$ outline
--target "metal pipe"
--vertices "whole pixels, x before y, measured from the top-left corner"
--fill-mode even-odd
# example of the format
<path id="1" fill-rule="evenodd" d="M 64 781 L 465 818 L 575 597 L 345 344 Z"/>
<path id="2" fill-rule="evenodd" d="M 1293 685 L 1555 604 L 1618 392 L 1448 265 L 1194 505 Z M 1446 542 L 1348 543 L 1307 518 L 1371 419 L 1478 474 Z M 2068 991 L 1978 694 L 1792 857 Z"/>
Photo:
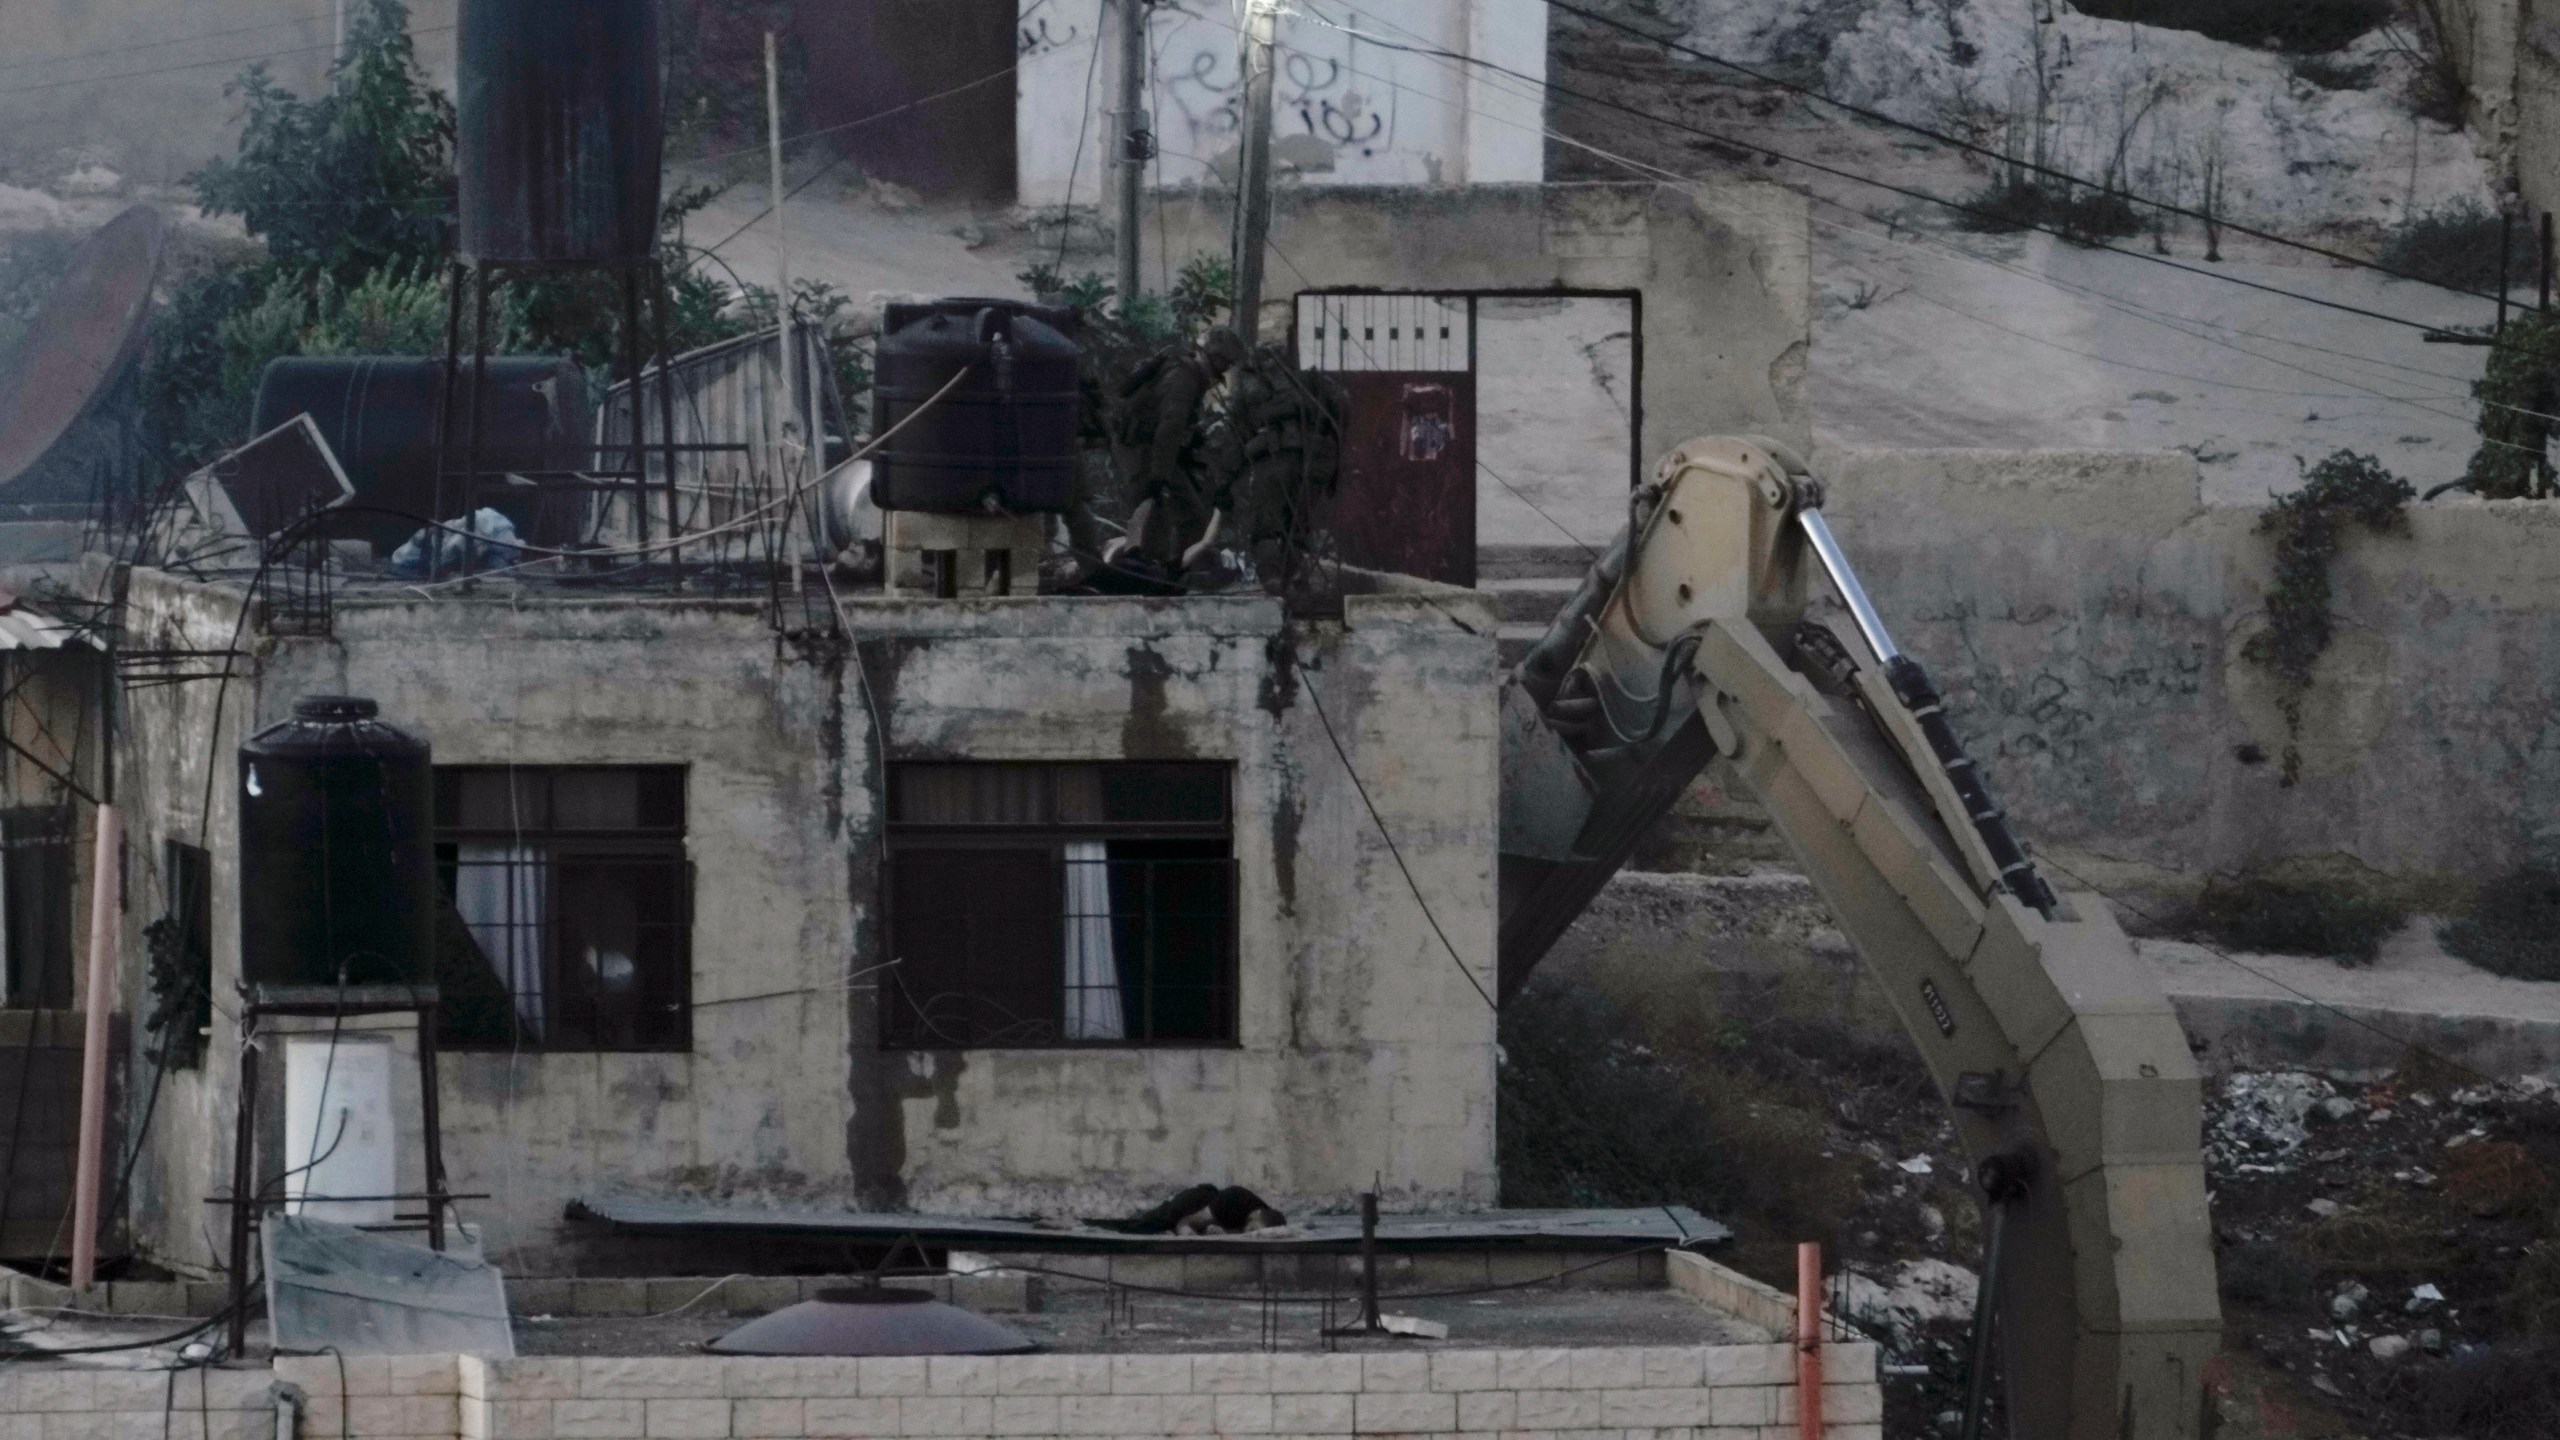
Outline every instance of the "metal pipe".
<path id="1" fill-rule="evenodd" d="M 1809 1241 L 1798 1244 L 1796 1326 L 1799 1440 L 1821 1440 L 1823 1417 L 1823 1367 L 1821 1324 L 1822 1271 L 1820 1242 Z"/>
<path id="2" fill-rule="evenodd" d="M 1141 207 L 1147 131 L 1148 33 L 1146 0 L 1114 0 L 1118 13 L 1118 141 L 1116 202 L 1118 232 L 1115 237 L 1118 297 L 1121 313 L 1125 318 L 1140 298 Z"/>
<path id="3" fill-rule="evenodd" d="M 120 878 L 121 824 L 116 806 L 102 804 L 96 807 L 86 993 L 84 997 L 84 1039 L 70 1279 L 74 1291 L 87 1289 L 95 1280 L 105 1115 L 110 1016 L 115 1003 L 117 917 L 121 910 Z"/>
<path id="4" fill-rule="evenodd" d="M 1829 579 L 1851 613 L 1857 627 L 1879 661 L 1888 665 L 1901 655 L 1818 507 L 1805 507 L 1797 510 L 1797 519 Z"/>

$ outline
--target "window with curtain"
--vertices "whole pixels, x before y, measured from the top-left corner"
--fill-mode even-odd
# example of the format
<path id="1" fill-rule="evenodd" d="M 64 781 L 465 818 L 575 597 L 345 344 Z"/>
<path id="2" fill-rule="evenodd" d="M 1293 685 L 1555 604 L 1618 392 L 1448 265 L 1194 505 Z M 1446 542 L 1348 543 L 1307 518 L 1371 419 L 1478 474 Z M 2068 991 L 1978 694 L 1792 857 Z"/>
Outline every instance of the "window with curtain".
<path id="1" fill-rule="evenodd" d="M 883 973 L 884 1043 L 903 1048 L 1230 1044 L 1235 1040 L 1235 925 L 1229 767 L 1222 764 L 980 762 L 892 764 L 885 885 L 889 966 Z"/>
<path id="2" fill-rule="evenodd" d="M 684 771 L 679 767 L 439 767 L 435 775 L 438 872 L 444 907 L 438 941 L 439 1039 L 455 1046 L 562 1050 L 681 1050 L 689 1047 L 690 873 L 684 852 Z"/>

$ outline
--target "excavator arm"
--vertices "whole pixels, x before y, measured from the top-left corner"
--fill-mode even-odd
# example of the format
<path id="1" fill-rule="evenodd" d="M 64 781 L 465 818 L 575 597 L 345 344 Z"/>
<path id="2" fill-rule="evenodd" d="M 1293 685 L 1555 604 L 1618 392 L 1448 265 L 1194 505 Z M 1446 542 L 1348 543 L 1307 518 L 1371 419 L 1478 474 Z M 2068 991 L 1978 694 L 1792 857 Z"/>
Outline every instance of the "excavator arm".
<path id="1" fill-rule="evenodd" d="M 1506 997 L 1706 763 L 1719 755 L 1767 811 L 1886 995 L 1951 1108 L 1986 1204 L 1985 1316 L 1977 1322 L 1971 1431 L 1996 1340 L 2010 1435 L 2073 1440 L 2195 1440 L 2206 1432 L 2202 1368 L 2219 1345 L 2219 1310 L 2200 1148 L 2200 1077 L 2175 1015 L 2102 903 L 2056 895 L 2012 835 L 1923 670 L 1895 647 L 1821 516 L 1821 487 L 1781 446 L 1743 437 L 1693 440 L 1669 455 L 1636 500 L 1630 526 L 1506 686 L 1501 982 Z M 1827 575 L 1852 620 L 1848 635 L 1806 617 L 1809 570 Z"/>

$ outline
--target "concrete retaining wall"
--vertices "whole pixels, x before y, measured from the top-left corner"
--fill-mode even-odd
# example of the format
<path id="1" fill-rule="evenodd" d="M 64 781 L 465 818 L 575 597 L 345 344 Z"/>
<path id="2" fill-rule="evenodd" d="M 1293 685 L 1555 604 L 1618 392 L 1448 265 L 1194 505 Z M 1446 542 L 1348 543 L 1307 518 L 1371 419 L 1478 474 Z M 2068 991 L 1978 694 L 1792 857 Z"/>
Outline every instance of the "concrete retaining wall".
<path id="1" fill-rule="evenodd" d="M 2560 565 L 2560 507 L 2525 501 L 2413 504 L 2407 536 L 2350 535 L 2333 573 L 2336 634 L 2304 706 L 2300 784 L 2281 787 L 2277 763 L 2287 739 L 2270 678 L 2241 653 L 2262 622 L 2273 551 L 2252 529 L 2259 512 L 2202 507 L 2194 462 L 2184 454 L 2068 451 L 1846 451 L 1822 457 L 1834 523 L 1898 641 L 1933 670 L 1967 740 L 2030 838 L 2177 869 L 2229 869 L 2257 859 L 2340 851 L 2382 871 L 2483 875 L 2560 847 Z"/>

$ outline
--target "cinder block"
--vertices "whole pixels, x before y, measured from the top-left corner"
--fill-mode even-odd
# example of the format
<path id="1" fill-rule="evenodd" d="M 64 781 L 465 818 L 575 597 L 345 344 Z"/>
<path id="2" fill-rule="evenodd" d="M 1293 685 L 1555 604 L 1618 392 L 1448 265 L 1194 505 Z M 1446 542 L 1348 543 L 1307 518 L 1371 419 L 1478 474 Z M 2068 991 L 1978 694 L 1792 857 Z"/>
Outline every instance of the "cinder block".
<path id="1" fill-rule="evenodd" d="M 973 1437 L 986 1435 L 992 1427 L 992 1398 L 984 1395 L 926 1395 L 900 1399 L 900 1434 L 906 1436 L 939 1436 Z"/>
<path id="2" fill-rule="evenodd" d="M 117 1314 L 171 1317 L 184 1317 L 186 1313 L 186 1282 L 115 1281 L 107 1286 L 108 1308 Z"/>
<path id="3" fill-rule="evenodd" d="M 580 1393 L 580 1361 L 574 1357 L 534 1357 L 481 1361 L 488 1397 L 497 1400 L 542 1400 L 576 1398 Z"/>
<path id="4" fill-rule="evenodd" d="M 1194 1394 L 1162 1395 L 1162 1427 L 1167 1436 L 1210 1435 L 1216 1433 L 1215 1416 L 1215 1402 L 1221 1397 Z"/>
<path id="5" fill-rule="evenodd" d="M 793 1440 L 806 1434 L 804 1403 L 801 1399 L 761 1398 L 731 1400 L 730 1434 L 745 1440 Z"/>
<path id="6" fill-rule="evenodd" d="M 1710 1398 L 1714 1391 L 1693 1387 L 1602 1391 L 1600 1422 L 1604 1427 L 1676 1428 L 1703 1425 L 1710 1419 Z"/>
<path id="7" fill-rule="evenodd" d="M 1111 1392 L 1117 1394 L 1186 1394 L 1192 1390 L 1192 1357 L 1185 1355 L 1157 1354 L 1129 1354 L 1110 1356 Z"/>
<path id="8" fill-rule="evenodd" d="M 654 1398 L 645 1401 L 646 1435 L 652 1440 L 728 1440 L 731 1404 L 726 1399 Z"/>
<path id="9" fill-rule="evenodd" d="M 806 1433 L 812 1437 L 892 1437 L 902 1434 L 902 1408 L 906 1401 L 895 1397 L 824 1397 L 807 1399 L 804 1407 Z"/>
<path id="10" fill-rule="evenodd" d="M 688 1314 L 706 1312 L 717 1313 L 725 1307 L 724 1293 L 729 1281 L 720 1277 L 660 1277 L 642 1280 L 646 1314 L 660 1314 L 680 1310 Z"/>
<path id="11" fill-rule="evenodd" d="M 109 1372 L 96 1375 L 88 1404 L 82 1408 L 103 1412 L 162 1410 L 173 1404 L 170 1378 L 166 1372 Z M 191 1380 L 183 1393 L 188 1401 L 194 1401 L 194 1384 Z"/>
<path id="12" fill-rule="evenodd" d="M 450 1353 L 388 1357 L 388 1381 L 390 1393 L 401 1395 L 454 1395 L 459 1393 L 459 1373 L 456 1356 Z"/>
<path id="13" fill-rule="evenodd" d="M 1053 1394 L 1013 1394 L 994 1397 L 991 1433 L 998 1436 L 1049 1436 L 1059 1433 L 1059 1398 Z"/>
<path id="14" fill-rule="evenodd" d="M 554 1435 L 554 1401 L 549 1399 L 534 1400 L 495 1400 L 474 1408 L 486 1415 L 486 1427 L 490 1440 L 550 1440 Z M 336 1430 L 318 1423 L 320 1418 L 316 1412 L 306 1418 L 306 1432 L 325 1437 L 336 1435 Z M 574 1400 L 557 1403 L 585 1404 Z"/>
<path id="15" fill-rule="evenodd" d="M 994 1392 L 1000 1395 L 1051 1396 L 1070 1394 L 1103 1394 L 1111 1391 L 1111 1357 L 1049 1354 L 1001 1357 L 994 1370 Z"/>
<path id="16" fill-rule="evenodd" d="M 1429 1388 L 1437 1391 L 1452 1392 L 1491 1390 L 1497 1387 L 1497 1354 L 1491 1351 L 1441 1351 L 1428 1354 Z"/>
<path id="17" fill-rule="evenodd" d="M 1355 1434 L 1378 1434 L 1447 1432 L 1456 1426 L 1456 1395 L 1422 1390 L 1393 1392 L 1364 1392 L 1354 1397 Z"/>
<path id="18" fill-rule="evenodd" d="M 1878 1345 L 1873 1342 L 1825 1343 L 1823 1350 L 1823 1364 L 1826 1383 L 1873 1382 L 1878 1379 Z"/>
<path id="19" fill-rule="evenodd" d="M 95 1372 L 29 1363 L 0 1370 L 0 1414 L 28 1414 L 54 1412 L 76 1413 L 95 1410 Z"/>
<path id="20" fill-rule="evenodd" d="M 1576 1390 L 1531 1390 L 1518 1392 L 1517 1401 L 1517 1425 L 1524 1430 L 1558 1430 L 1597 1427 L 1599 1422 L 1601 1392 Z"/>
<path id="21" fill-rule="evenodd" d="M 932 1356 L 927 1361 L 928 1377 L 925 1393 L 941 1396 L 992 1396 L 997 1390 L 999 1357 L 973 1356 Z"/>
<path id="22" fill-rule="evenodd" d="M 1274 1432 L 1297 1436 L 1348 1435 L 1353 1431 L 1353 1396 L 1346 1393 L 1291 1393 L 1273 1395 L 1272 1421 Z"/>
<path id="23" fill-rule="evenodd" d="M 564 1440 L 609 1440 L 613 1437 L 629 1437 L 643 1434 L 646 1421 L 646 1400 L 626 1398 L 582 1398 L 551 1402 L 553 1433 Z"/>
<path id="24" fill-rule="evenodd" d="M 1791 1380 L 1794 1372 L 1794 1352 L 1791 1344 L 1769 1344 L 1710 1346 L 1704 1352 L 1707 1385 L 1714 1387 L 1730 1385 L 1773 1385 Z"/>
<path id="25" fill-rule="evenodd" d="M 639 1279 L 617 1278 L 581 1278 L 572 1282 L 571 1309 L 575 1314 L 597 1316 L 635 1316 L 649 1313 L 646 1282 Z"/>
<path id="26" fill-rule="evenodd" d="M 228 1280 L 186 1281 L 185 1314 L 192 1318 L 206 1318 L 221 1313 L 230 1303 L 230 1286 Z"/>
<path id="27" fill-rule="evenodd" d="M 459 1427 L 458 1402 L 455 1397 L 371 1395 L 357 1394 L 346 1401 L 349 1427 L 361 1435 L 414 1436 L 457 1433 Z"/>
<path id="28" fill-rule="evenodd" d="M 1692 1388 L 1706 1384 L 1704 1351 L 1700 1346 L 1681 1347 L 1650 1347 L 1642 1350 L 1644 1388 Z"/>
<path id="29" fill-rule="evenodd" d="M 1549 1347 L 1496 1352 L 1497 1381 L 1501 1389 L 1520 1391 L 1568 1389 L 1572 1387 L 1571 1350 Z"/>
<path id="30" fill-rule="evenodd" d="M 195 1435 L 201 1440 L 274 1440 L 275 1420 L 272 1408 L 258 1410 L 217 1410 L 200 1415 Z"/>
<path id="31" fill-rule="evenodd" d="M 1777 1423 L 1776 1403 L 1777 1387 L 1755 1386 L 1720 1386 L 1711 1391 L 1708 1423 L 1723 1425 L 1765 1425 Z"/>
<path id="32" fill-rule="evenodd" d="M 556 1315 L 574 1312 L 575 1281 L 565 1278 L 522 1278 L 508 1277 L 504 1284 L 511 1313 L 519 1316 Z"/>
<path id="33" fill-rule="evenodd" d="M 1270 1356 L 1270 1389 L 1276 1393 L 1354 1393 L 1362 1387 L 1362 1357 L 1355 1355 L 1278 1353 Z"/>
<path id="34" fill-rule="evenodd" d="M 1362 1377 L 1361 1388 L 1363 1392 L 1394 1392 L 1423 1391 L 1431 1388 L 1431 1355 L 1420 1352 L 1392 1352 L 1362 1356 Z"/>
<path id="35" fill-rule="evenodd" d="M 1193 1356 L 1193 1390 L 1199 1393 L 1228 1394 L 1268 1394 L 1271 1390 L 1271 1355 L 1263 1353 L 1218 1353 Z"/>
<path id="36" fill-rule="evenodd" d="M 807 1357 L 785 1362 L 796 1367 L 798 1389 L 790 1392 L 809 1398 L 845 1398 L 883 1393 L 871 1388 L 872 1361 L 847 1357 Z M 733 1394 L 738 1366 L 742 1363 L 739 1359 L 731 1359 Z M 916 1385 L 922 1385 L 922 1367 L 919 1361 L 915 1369 Z"/>
<path id="37" fill-rule="evenodd" d="M 1880 1387 L 1872 1383 L 1853 1383 L 1835 1385 L 1826 1383 L 1822 1388 L 1823 1418 L 1826 1428 L 1835 1423 L 1882 1422 L 1882 1399 Z"/>
<path id="38" fill-rule="evenodd" d="M 1824 1440 L 1883 1440 L 1883 1428 L 1880 1422 L 1875 1423 L 1861 1422 L 1832 1425 L 1826 1421 L 1824 1428 Z"/>
<path id="39" fill-rule="evenodd" d="M 1458 1392 L 1457 1429 L 1464 1432 L 1493 1432 L 1514 1430 L 1517 1425 L 1517 1396 L 1513 1392 L 1493 1390 Z"/>
<path id="40" fill-rule="evenodd" d="M 1273 1397 L 1267 1394 L 1224 1393 L 1203 1397 L 1212 1401 L 1215 1432 L 1221 1435 L 1259 1435 L 1273 1432 Z"/>
<path id="41" fill-rule="evenodd" d="M 858 1360 L 860 1393 L 865 1396 L 904 1396 L 925 1394 L 928 1387 L 927 1360 L 923 1357 L 866 1357 Z"/>
<path id="42" fill-rule="evenodd" d="M 1642 1349 L 1627 1347 L 1595 1348 L 1572 1349 L 1569 1367 L 1571 1388 L 1592 1389 L 1635 1389 L 1644 1386 L 1645 1355 Z"/>
<path id="43" fill-rule="evenodd" d="M 707 1356 L 665 1356 L 641 1358 L 588 1357 L 580 1359 L 579 1392 L 582 1397 L 600 1399 L 641 1399 L 664 1398 L 699 1399 L 726 1398 L 725 1359 Z"/>
<path id="44" fill-rule="evenodd" d="M 1154 1394 L 1118 1394 L 1102 1396 L 1061 1396 L 1059 1434 L 1112 1437 L 1162 1433 L 1162 1397 Z"/>
<path id="45" fill-rule="evenodd" d="M 731 1313 L 762 1314 L 797 1303 L 799 1286 L 793 1277 L 743 1277 L 729 1280 L 720 1299 Z"/>

